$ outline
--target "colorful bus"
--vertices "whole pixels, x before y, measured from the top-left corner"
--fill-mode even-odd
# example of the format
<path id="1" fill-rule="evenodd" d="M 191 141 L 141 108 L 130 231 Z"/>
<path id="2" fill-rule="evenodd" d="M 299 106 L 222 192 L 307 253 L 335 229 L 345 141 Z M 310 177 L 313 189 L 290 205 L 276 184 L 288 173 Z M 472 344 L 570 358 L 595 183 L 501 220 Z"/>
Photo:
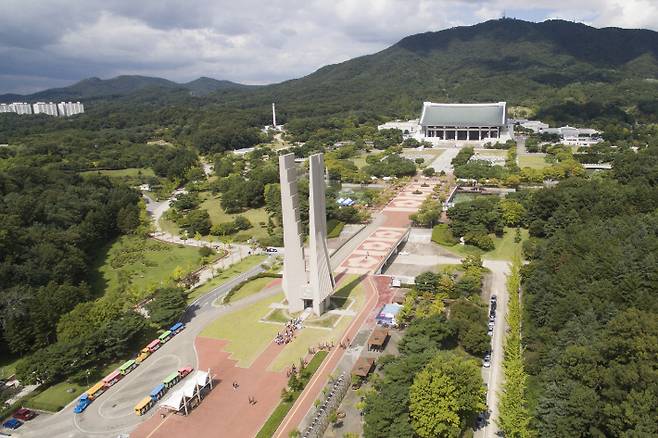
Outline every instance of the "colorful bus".
<path id="1" fill-rule="evenodd" d="M 104 378 L 103 381 L 106 385 L 108 387 L 110 387 L 117 383 L 124 375 L 120 372 L 119 368 Z"/>
<path id="2" fill-rule="evenodd" d="M 107 387 L 104 381 L 101 381 L 96 384 L 87 390 L 86 392 L 90 400 L 94 400 L 97 398 L 106 391 Z"/>
<path id="3" fill-rule="evenodd" d="M 135 361 L 138 364 L 142 362 L 151 355 L 151 350 L 147 347 L 146 347 L 141 350 L 139 355 L 138 356 Z"/>
<path id="4" fill-rule="evenodd" d="M 163 383 L 167 389 L 170 388 L 180 381 L 181 377 L 179 373 L 178 372 L 174 372 L 169 375 L 163 380 Z"/>
<path id="5" fill-rule="evenodd" d="M 152 353 L 159 349 L 161 344 L 161 343 L 160 339 L 156 339 L 149 343 L 146 348 Z"/>
<path id="6" fill-rule="evenodd" d="M 166 343 L 173 335 L 171 331 L 168 330 L 161 334 L 158 339 L 159 339 L 162 344 Z"/>
<path id="7" fill-rule="evenodd" d="M 153 405 L 154 403 L 153 399 L 149 396 L 142 399 L 134 408 L 136 415 L 141 416 L 145 414 Z"/>
<path id="8" fill-rule="evenodd" d="M 89 397 L 87 393 L 83 393 L 79 399 L 78 402 L 74 408 L 74 413 L 79 414 L 83 412 L 89 405 L 91 403 L 91 399 Z"/>
<path id="9" fill-rule="evenodd" d="M 169 331 L 170 331 L 174 334 L 176 334 L 183 330 L 185 327 L 185 325 L 181 322 L 179 322 L 170 327 Z"/>
<path id="10" fill-rule="evenodd" d="M 150 396 L 154 401 L 154 402 L 162 398 L 166 391 L 166 388 L 164 384 L 160 384 L 157 386 L 151 391 Z"/>
<path id="11" fill-rule="evenodd" d="M 133 369 L 137 367 L 137 365 L 136 361 L 131 359 L 123 364 L 119 368 L 120 373 L 125 376 L 126 375 L 132 371 Z"/>

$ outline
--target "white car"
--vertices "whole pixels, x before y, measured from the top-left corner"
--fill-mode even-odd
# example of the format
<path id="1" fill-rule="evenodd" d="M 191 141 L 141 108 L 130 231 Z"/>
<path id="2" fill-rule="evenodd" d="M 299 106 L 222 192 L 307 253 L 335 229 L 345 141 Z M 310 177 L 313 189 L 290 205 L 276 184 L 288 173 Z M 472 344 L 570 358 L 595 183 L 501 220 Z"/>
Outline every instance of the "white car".
<path id="1" fill-rule="evenodd" d="M 482 363 L 484 368 L 489 368 L 491 364 L 491 356 L 490 354 L 486 354 L 483 359 L 483 361 Z"/>

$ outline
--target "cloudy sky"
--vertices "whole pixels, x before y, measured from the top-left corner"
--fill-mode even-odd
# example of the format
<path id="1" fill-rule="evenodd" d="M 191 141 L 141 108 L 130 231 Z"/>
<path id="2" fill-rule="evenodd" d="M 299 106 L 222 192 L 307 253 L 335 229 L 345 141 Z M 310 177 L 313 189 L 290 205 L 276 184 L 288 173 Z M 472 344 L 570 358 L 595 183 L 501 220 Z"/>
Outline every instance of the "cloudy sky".
<path id="1" fill-rule="evenodd" d="M 106 0 L 0 0 L 0 92 L 28 93 L 51 87 L 68 85 L 83 78 L 94 76 L 108 78 L 121 74 L 137 74 L 163 77 L 181 82 L 204 76 L 255 84 L 271 83 L 305 75 L 322 66 L 381 50 L 410 34 L 472 24 L 504 15 L 535 21 L 557 18 L 579 21 L 598 27 L 611 26 L 658 29 L 658 2 L 653 0 L 466 0 Z"/>

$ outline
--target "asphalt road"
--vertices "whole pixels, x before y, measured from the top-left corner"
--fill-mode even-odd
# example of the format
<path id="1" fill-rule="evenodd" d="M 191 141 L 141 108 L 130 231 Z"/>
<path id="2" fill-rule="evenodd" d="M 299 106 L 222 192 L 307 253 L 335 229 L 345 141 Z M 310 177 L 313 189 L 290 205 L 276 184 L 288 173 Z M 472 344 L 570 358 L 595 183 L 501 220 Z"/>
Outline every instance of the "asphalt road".
<path id="1" fill-rule="evenodd" d="M 237 284 L 262 272 L 262 266 L 258 265 L 237 276 L 194 301 L 187 309 L 183 318 L 186 328 L 157 351 L 153 355 L 104 394 L 81 414 L 76 415 L 72 411 L 75 401 L 61 411 L 53 415 L 42 415 L 26 424 L 20 430 L 11 433 L 15 437 L 81 438 L 86 437 L 115 438 L 122 433 L 128 433 L 137 425 L 155 413 L 158 409 L 152 409 L 144 417 L 137 417 L 133 411 L 134 405 L 147 394 L 169 374 L 181 366 L 190 365 L 196 368 L 197 362 L 194 340 L 204 327 L 221 315 L 250 304 L 268 295 L 260 292 L 229 306 L 213 306 L 215 300 L 224 295 Z M 378 227 L 383 218 L 382 214 L 375 214 L 371 224 L 365 227 L 330 257 L 332 267 L 336 267 Z"/>
<path id="2" fill-rule="evenodd" d="M 505 261 L 484 260 L 482 264 L 492 272 L 491 278 L 488 285 L 489 297 L 493 294 L 497 295 L 497 307 L 494 330 L 492 341 L 492 355 L 490 368 L 482 368 L 482 377 L 488 387 L 487 396 L 487 404 L 490 414 L 486 426 L 475 432 L 474 438 L 487 438 L 497 436 L 498 430 L 496 423 L 498 416 L 498 398 L 502 390 L 503 374 L 502 366 L 504 337 L 507 330 L 506 318 L 508 307 L 508 295 L 506 287 L 506 279 L 510 271 L 509 262 Z"/>
<path id="3" fill-rule="evenodd" d="M 204 327 L 222 314 L 235 309 L 239 305 L 223 306 L 213 306 L 214 301 L 224 295 L 237 284 L 262 272 L 263 268 L 259 265 L 235 277 L 193 302 L 187 309 L 182 319 L 186 324 L 186 328 L 163 346 L 133 371 L 111 388 L 81 414 L 75 415 L 72 410 L 75 401 L 55 415 L 42 415 L 26 424 L 19 430 L 12 432 L 12 436 L 24 437 L 75 438 L 90 437 L 115 437 L 121 433 L 127 433 L 148 416 L 138 417 L 133 412 L 134 405 L 145 396 L 169 374 L 183 366 L 190 365 L 197 368 L 197 356 L 194 347 L 194 340 Z M 240 300 L 239 307 L 250 304 L 254 299 Z M 152 409 L 148 414 L 153 415 L 157 409 Z M 259 294 L 256 299 L 264 297 Z"/>

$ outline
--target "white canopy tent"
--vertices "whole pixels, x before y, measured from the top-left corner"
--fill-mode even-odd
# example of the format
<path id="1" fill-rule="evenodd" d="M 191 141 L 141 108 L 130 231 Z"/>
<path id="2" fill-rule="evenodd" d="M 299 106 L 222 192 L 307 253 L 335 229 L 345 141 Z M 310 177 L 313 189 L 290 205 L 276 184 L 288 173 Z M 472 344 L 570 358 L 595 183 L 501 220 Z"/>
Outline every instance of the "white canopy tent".
<path id="1" fill-rule="evenodd" d="M 178 412 L 184 410 L 187 415 L 187 406 L 189 401 L 195 397 L 198 397 L 201 401 L 201 389 L 209 385 L 212 390 L 212 380 L 210 376 L 210 369 L 208 372 L 199 370 L 187 379 L 182 387 L 173 392 L 160 403 L 160 406 Z"/>

